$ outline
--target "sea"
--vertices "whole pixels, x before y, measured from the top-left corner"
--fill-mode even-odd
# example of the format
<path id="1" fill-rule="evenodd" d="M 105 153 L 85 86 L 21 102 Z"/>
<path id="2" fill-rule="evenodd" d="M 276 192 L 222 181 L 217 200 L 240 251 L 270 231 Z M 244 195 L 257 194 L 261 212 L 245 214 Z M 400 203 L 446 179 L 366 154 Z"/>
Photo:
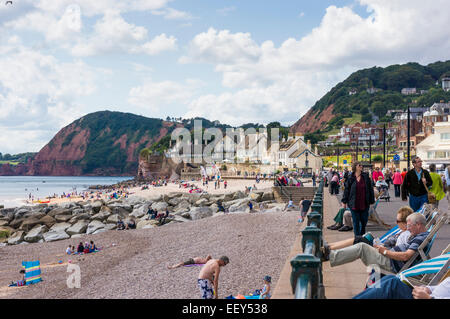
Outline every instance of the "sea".
<path id="1" fill-rule="evenodd" d="M 80 192 L 87 190 L 89 186 L 96 185 L 109 185 L 128 180 L 133 179 L 133 177 L 114 177 L 58 176 L 0 176 L 0 204 L 7 208 L 25 206 L 30 193 L 36 199 L 43 199 L 48 196 L 52 196 L 55 194 L 60 195 L 64 193 L 70 193 L 75 191 Z"/>

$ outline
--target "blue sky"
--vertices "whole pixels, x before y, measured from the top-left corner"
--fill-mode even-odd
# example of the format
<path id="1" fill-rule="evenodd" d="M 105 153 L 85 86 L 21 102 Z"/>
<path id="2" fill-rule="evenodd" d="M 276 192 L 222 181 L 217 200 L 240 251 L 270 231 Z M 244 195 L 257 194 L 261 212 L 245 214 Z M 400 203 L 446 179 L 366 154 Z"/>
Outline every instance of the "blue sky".
<path id="1" fill-rule="evenodd" d="M 64 126 L 88 113 L 105 109 L 133 113 L 156 118 L 200 116 L 236 126 L 249 122 L 266 124 L 272 121 L 279 121 L 286 125 L 294 124 L 319 98 L 357 69 L 415 61 L 423 64 L 449 59 L 450 40 L 448 0 L 437 0 L 431 4 L 417 0 L 294 1 L 218 0 L 58 0 L 21 0 L 9 5 L 0 4 L 0 126 L 3 133 L 0 139 L 0 153 L 38 151 Z"/>

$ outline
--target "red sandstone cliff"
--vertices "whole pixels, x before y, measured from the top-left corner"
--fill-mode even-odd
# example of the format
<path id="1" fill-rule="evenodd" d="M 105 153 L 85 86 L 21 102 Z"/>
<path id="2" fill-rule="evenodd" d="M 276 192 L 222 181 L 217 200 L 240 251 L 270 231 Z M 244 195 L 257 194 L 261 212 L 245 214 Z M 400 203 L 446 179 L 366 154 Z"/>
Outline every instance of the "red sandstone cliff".
<path id="1" fill-rule="evenodd" d="M 301 134 L 316 132 L 314 131 L 320 130 L 326 127 L 328 121 L 332 119 L 334 116 L 332 113 L 334 105 L 330 105 L 324 110 L 320 114 L 316 112 L 311 109 L 300 119 L 293 125 L 291 126 L 290 131 L 292 133 L 303 133 Z"/>

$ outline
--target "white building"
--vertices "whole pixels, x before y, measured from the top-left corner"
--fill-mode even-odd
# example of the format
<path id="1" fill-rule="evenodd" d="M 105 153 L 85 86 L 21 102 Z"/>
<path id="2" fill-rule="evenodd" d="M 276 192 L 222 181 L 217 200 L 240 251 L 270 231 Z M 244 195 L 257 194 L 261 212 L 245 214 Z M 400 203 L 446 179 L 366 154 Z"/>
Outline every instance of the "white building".
<path id="1" fill-rule="evenodd" d="M 450 78 L 448 77 L 442 79 L 442 87 L 444 91 L 450 91 Z"/>
<path id="2" fill-rule="evenodd" d="M 443 164 L 450 165 L 450 116 L 449 120 L 445 122 L 438 122 L 434 124 L 435 132 L 429 136 L 416 146 L 416 152 L 419 157 L 423 160 L 423 164 L 426 169 L 429 165 L 433 163 L 437 165 L 437 169 L 443 168 Z"/>
<path id="3" fill-rule="evenodd" d="M 401 94 L 405 95 L 409 95 L 416 94 L 417 92 L 416 88 L 404 88 L 401 90 Z"/>

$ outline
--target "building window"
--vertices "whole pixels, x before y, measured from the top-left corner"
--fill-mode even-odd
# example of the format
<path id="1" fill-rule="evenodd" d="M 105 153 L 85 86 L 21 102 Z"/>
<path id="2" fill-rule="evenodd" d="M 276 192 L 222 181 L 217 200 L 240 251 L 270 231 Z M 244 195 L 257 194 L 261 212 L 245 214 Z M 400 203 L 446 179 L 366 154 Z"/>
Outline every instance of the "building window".
<path id="1" fill-rule="evenodd" d="M 450 133 L 441 133 L 440 135 L 441 140 L 450 140 Z"/>
<path id="2" fill-rule="evenodd" d="M 427 152 L 427 158 L 429 159 L 433 159 L 434 157 L 434 152 Z"/>
<path id="3" fill-rule="evenodd" d="M 438 159 L 447 158 L 447 152 L 443 151 L 436 151 L 435 154 L 435 158 L 440 158 Z"/>

